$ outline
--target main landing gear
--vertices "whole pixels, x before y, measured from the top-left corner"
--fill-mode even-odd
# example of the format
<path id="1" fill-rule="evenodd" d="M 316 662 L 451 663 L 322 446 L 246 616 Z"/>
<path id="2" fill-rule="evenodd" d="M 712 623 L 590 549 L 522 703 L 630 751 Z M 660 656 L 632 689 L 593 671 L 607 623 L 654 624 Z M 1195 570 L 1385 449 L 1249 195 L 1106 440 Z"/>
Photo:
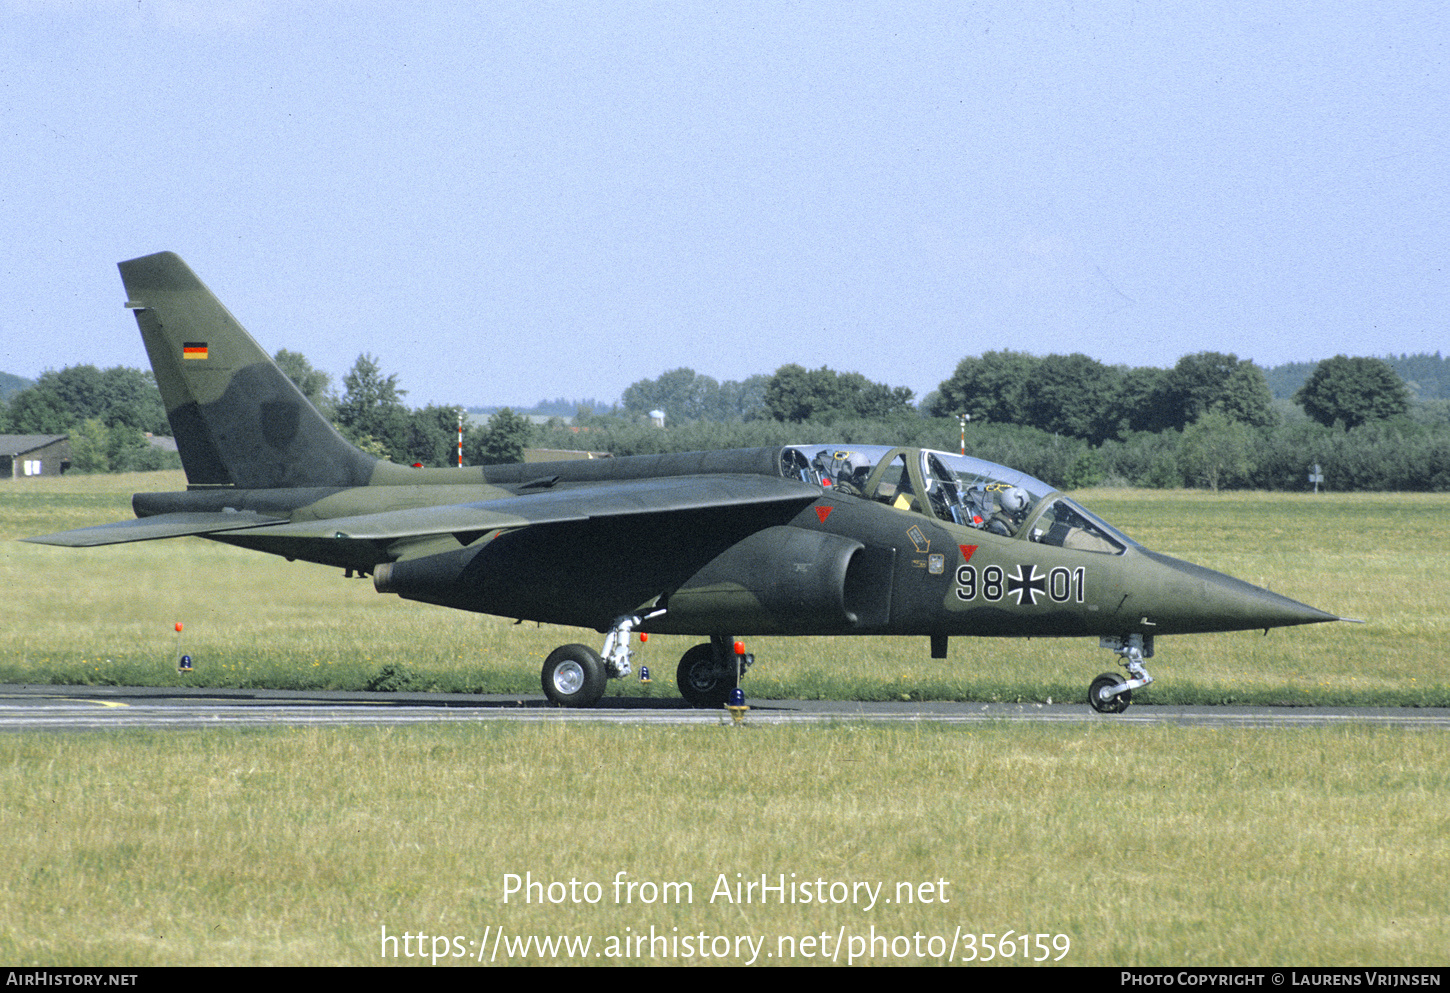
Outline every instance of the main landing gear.
<path id="1" fill-rule="evenodd" d="M 694 646 L 683 655 L 677 670 L 677 684 L 683 698 L 693 707 L 711 709 L 725 705 L 732 690 L 738 685 L 739 680 L 754 661 L 754 656 L 743 653 L 743 646 L 724 635 L 712 635 L 710 642 Z"/>
<path id="2" fill-rule="evenodd" d="M 1124 637 L 1104 637 L 1100 639 L 1100 647 L 1107 648 L 1119 655 L 1132 678 L 1127 680 L 1117 673 L 1103 673 L 1093 680 L 1088 693 L 1088 703 L 1099 713 L 1120 713 L 1127 709 L 1131 701 L 1132 690 L 1151 683 L 1153 679 L 1144 666 L 1144 659 L 1153 657 L 1152 637 L 1134 634 Z"/>
<path id="3" fill-rule="evenodd" d="M 661 609 L 645 615 L 626 615 L 616 618 L 605 639 L 601 653 L 584 645 L 576 644 L 561 646 L 549 655 L 542 668 L 541 679 L 543 691 L 550 701 L 559 706 L 572 707 L 589 707 L 603 695 L 608 679 L 628 677 L 632 670 L 630 661 L 632 654 L 629 644 L 631 631 L 646 620 L 663 615 L 665 611 Z"/>
<path id="4" fill-rule="evenodd" d="M 542 685 L 545 694 L 555 705 L 569 707 L 586 707 L 595 703 L 603 694 L 609 677 L 602 656 L 587 645 L 571 644 L 557 648 L 547 657 L 542 670 Z"/>
<path id="5" fill-rule="evenodd" d="M 589 707 L 600 699 L 610 678 L 626 678 L 632 673 L 630 633 L 644 621 L 663 615 L 664 609 L 643 616 L 626 615 L 616 619 L 606 636 L 601 653 L 583 644 L 564 645 L 552 652 L 543 665 L 541 679 L 543 691 L 552 703 L 566 707 Z M 710 642 L 694 646 L 683 655 L 677 671 L 677 684 L 686 702 L 698 708 L 718 708 L 726 703 L 729 695 L 754 660 L 753 656 L 743 652 L 743 647 L 725 635 L 712 635 Z"/>

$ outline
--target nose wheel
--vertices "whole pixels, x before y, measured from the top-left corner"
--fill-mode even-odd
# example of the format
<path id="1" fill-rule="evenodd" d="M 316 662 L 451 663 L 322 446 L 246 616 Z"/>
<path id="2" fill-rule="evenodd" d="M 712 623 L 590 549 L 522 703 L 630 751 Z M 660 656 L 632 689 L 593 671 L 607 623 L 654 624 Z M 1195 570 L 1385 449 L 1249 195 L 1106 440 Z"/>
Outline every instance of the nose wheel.
<path id="1" fill-rule="evenodd" d="M 1103 673 L 1094 679 L 1089 689 L 1088 700 L 1093 709 L 1101 713 L 1120 713 L 1127 709 L 1131 701 L 1131 690 L 1123 688 L 1127 681 L 1118 673 Z"/>
<path id="2" fill-rule="evenodd" d="M 1153 656 L 1152 636 L 1134 634 L 1123 637 L 1102 637 L 1099 646 L 1111 650 L 1120 657 L 1131 678 L 1127 679 L 1116 673 L 1104 673 L 1095 678 L 1089 687 L 1088 700 L 1091 707 L 1099 713 L 1115 714 L 1124 712 L 1131 702 L 1133 690 L 1153 682 L 1153 678 L 1146 670 L 1143 660 Z"/>

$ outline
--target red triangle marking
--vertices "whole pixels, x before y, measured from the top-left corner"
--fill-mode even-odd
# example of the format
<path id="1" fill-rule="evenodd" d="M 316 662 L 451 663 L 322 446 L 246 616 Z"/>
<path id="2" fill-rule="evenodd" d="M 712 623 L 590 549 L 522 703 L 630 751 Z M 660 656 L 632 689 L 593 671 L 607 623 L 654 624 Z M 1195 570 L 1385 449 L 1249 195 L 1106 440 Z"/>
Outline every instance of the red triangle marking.
<path id="1" fill-rule="evenodd" d="M 959 548 L 963 556 L 965 562 L 969 562 L 972 556 L 979 546 L 975 545 L 959 545 Z"/>
<path id="2" fill-rule="evenodd" d="M 831 514 L 834 508 L 830 506 L 817 506 L 815 509 L 821 523 L 824 524 L 829 515 Z"/>

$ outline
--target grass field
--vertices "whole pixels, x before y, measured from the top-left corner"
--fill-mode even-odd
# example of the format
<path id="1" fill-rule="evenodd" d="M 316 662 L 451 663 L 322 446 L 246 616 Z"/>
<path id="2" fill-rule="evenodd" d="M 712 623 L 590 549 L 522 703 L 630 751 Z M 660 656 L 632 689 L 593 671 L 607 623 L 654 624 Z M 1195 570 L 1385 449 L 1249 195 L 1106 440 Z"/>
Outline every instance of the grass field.
<path id="1" fill-rule="evenodd" d="M 1349 726 L 1318 730 L 1206 730 L 1099 723 L 1088 725 L 689 727 L 493 724 L 396 729 L 16 734 L 0 738 L 0 962 L 23 964 L 407 964 L 484 961 L 531 962 L 812 962 L 842 946 L 838 962 L 916 964 L 994 954 L 997 964 L 1040 958 L 1068 965 L 1443 965 L 1450 942 L 1450 744 L 1442 733 Z M 420 686 L 537 692 L 538 662 L 557 643 L 595 638 L 407 604 L 327 570 L 188 540 L 71 551 L 0 541 L 0 568 L 11 603 L 0 681 L 175 682 L 176 620 L 199 671 L 188 680 L 228 685 L 361 686 L 397 664 Z M 1151 699 L 1445 703 L 1450 497 L 1418 495 L 1281 496 L 1100 491 L 1083 499 L 1144 543 L 1370 623 L 1160 640 Z M 755 639 L 759 664 L 745 684 L 752 695 L 1076 699 L 1111 657 L 1084 642 L 954 640 L 949 661 L 930 662 L 924 640 Z M 179 487 L 181 479 L 91 477 L 0 489 L 0 540 L 122 518 L 131 490 Z M 711 902 L 718 885 L 719 881 L 824 882 L 828 903 Z M 691 902 L 615 898 L 618 873 L 627 883 L 690 883 Z M 560 884 L 561 902 L 504 900 L 509 874 Z M 668 677 L 686 639 L 656 638 L 638 658 Z M 514 948 L 527 937 L 590 939 L 588 952 Z M 828 900 L 878 885 L 876 905 Z M 659 677 L 648 692 L 674 697 L 671 681 Z M 664 944 L 630 946 L 653 928 Z"/>
<path id="2" fill-rule="evenodd" d="M 591 938 L 586 963 L 614 962 L 607 941 L 639 934 L 745 936 L 766 942 L 757 962 L 810 961 L 780 939 L 829 935 L 824 953 L 876 935 L 888 939 L 865 963 L 924 963 L 972 954 L 962 934 L 997 934 L 1032 935 L 1024 954 L 1041 958 L 1059 934 L 1067 965 L 1443 964 L 1450 944 L 1450 819 L 1446 812 L 1450 749 L 1442 733 L 1375 730 L 1218 731 L 1120 725 L 947 727 L 676 727 L 493 724 L 409 729 L 11 735 L 0 741 L 0 819 L 5 839 L 6 884 L 0 888 L 0 960 L 13 964 L 420 964 L 401 945 L 385 959 L 382 935 L 444 935 L 441 963 L 470 963 L 492 935 Z M 715 887 L 761 877 L 798 882 L 876 886 L 879 900 L 835 903 L 725 902 Z M 581 885 L 572 899 L 563 888 L 504 900 L 507 875 Z M 677 896 L 613 890 L 619 872 L 627 882 L 690 883 Z M 661 946 L 643 959 L 672 964 L 718 960 Z M 531 947 L 499 962 L 579 960 Z M 899 882 L 932 902 L 897 903 Z M 725 963 L 748 960 L 731 945 Z"/>

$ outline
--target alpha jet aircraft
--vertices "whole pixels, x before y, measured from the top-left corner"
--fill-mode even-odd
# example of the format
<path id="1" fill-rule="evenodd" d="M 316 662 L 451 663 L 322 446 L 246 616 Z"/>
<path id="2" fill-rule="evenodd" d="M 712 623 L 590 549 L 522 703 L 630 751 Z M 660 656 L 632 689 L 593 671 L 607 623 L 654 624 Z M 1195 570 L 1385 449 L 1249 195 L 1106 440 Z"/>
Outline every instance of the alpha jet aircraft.
<path id="1" fill-rule="evenodd" d="M 343 440 L 177 255 L 161 253 L 120 263 L 120 272 L 162 395 L 188 480 L 186 492 L 135 494 L 135 519 L 28 540 L 55 545 L 88 546 L 191 535 L 371 576 L 378 592 L 459 609 L 598 630 L 605 635 L 601 651 L 575 643 L 551 653 L 541 670 L 544 693 L 559 706 L 589 706 L 601 698 L 608 680 L 630 674 L 630 632 L 696 635 L 710 639 L 686 651 L 677 669 L 680 692 L 691 705 L 720 706 L 753 660 L 734 640 L 736 635 L 906 635 L 927 638 L 932 658 L 945 658 L 951 636 L 1090 636 L 1117 655 L 1128 674 L 1104 673 L 1091 683 L 1088 703 L 1101 712 L 1120 712 L 1151 678 L 1145 667 L 1158 635 L 1266 628 L 1337 620 L 1335 616 L 1219 573 L 1148 550 L 1043 481 L 983 460 L 919 448 L 815 445 L 466 468 L 415 469 L 375 459 Z"/>

